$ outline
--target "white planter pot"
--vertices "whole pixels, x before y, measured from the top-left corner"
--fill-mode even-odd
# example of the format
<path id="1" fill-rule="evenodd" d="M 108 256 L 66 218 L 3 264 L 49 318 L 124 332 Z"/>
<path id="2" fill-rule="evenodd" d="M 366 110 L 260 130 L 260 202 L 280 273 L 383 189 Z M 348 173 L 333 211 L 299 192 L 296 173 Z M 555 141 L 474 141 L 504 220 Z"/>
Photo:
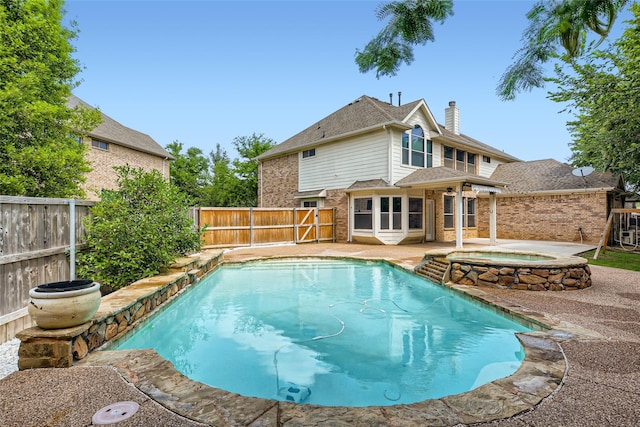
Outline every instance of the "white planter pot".
<path id="1" fill-rule="evenodd" d="M 90 320 L 96 313 L 100 305 L 101 299 L 100 284 L 89 280 L 76 280 L 64 282 L 58 282 L 41 285 L 30 290 L 29 294 L 31 299 L 28 308 L 28 312 L 39 327 L 43 329 L 60 329 L 80 325 Z"/>

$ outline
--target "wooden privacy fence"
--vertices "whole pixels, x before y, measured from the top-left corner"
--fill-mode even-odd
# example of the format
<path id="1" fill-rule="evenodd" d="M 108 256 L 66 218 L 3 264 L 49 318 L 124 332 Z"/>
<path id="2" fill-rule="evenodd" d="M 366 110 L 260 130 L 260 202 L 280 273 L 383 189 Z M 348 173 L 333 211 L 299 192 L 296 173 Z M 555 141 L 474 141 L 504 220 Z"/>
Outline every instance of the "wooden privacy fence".
<path id="1" fill-rule="evenodd" d="M 204 229 L 204 248 L 247 246 L 280 243 L 299 243 L 329 241 L 335 241 L 335 208 L 237 208 L 201 207 L 191 209 L 191 214 L 197 226 Z"/>
<path id="2" fill-rule="evenodd" d="M 27 310 L 30 289 L 44 283 L 69 280 L 75 276 L 75 250 L 85 242 L 85 232 L 83 222 L 94 202 L 64 199 L 0 196 L 0 343 L 12 339 L 15 333 L 32 325 Z"/>

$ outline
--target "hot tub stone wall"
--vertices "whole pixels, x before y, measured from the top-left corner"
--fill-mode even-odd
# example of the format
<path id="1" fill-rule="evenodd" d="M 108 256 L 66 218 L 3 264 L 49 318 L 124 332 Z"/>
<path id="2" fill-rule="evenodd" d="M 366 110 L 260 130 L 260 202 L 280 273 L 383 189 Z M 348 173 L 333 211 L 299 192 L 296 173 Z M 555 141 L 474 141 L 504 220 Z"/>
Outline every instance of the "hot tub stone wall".
<path id="1" fill-rule="evenodd" d="M 481 266 L 452 261 L 449 276 L 451 283 L 473 286 L 539 291 L 549 290 L 554 291 L 583 289 L 591 286 L 591 273 L 588 264 L 565 267 L 510 267 L 490 265 Z"/>

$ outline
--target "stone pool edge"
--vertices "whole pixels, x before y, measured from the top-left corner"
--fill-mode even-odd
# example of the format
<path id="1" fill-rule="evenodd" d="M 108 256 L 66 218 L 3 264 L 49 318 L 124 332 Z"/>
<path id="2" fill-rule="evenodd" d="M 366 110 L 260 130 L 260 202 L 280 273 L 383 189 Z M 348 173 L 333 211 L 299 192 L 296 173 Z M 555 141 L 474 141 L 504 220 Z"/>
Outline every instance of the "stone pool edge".
<path id="1" fill-rule="evenodd" d="M 567 368 L 567 363 L 559 341 L 595 337 L 593 333 L 524 308 L 472 287 L 448 283 L 447 287 L 462 296 L 482 302 L 510 317 L 520 320 L 541 330 L 517 334 L 525 351 L 525 358 L 519 369 L 512 375 L 492 382 L 465 393 L 409 404 L 376 407 L 345 407 L 302 405 L 265 399 L 247 397 L 211 387 L 190 379 L 177 371 L 170 362 L 164 359 L 153 350 L 105 350 L 92 353 L 75 364 L 86 366 L 111 366 L 144 393 L 170 410 L 187 418 L 210 425 L 288 425 L 321 425 L 329 421 L 359 425 L 400 425 L 412 423 L 428 423 L 432 425 L 451 425 L 484 422 L 507 418 L 533 409 L 562 386 Z M 290 259 L 342 259 L 383 262 L 397 268 L 413 273 L 410 267 L 386 259 L 343 256 L 276 256 L 228 262 L 221 258 L 220 264 L 239 264 L 255 261 Z"/>

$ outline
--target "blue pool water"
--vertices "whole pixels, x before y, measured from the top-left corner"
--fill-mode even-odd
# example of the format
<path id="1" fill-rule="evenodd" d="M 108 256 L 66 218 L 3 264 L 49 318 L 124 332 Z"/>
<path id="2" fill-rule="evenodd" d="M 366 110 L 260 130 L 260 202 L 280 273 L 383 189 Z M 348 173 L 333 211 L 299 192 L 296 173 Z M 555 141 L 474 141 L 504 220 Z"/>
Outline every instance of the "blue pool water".
<path id="1" fill-rule="evenodd" d="M 118 349 L 153 348 L 186 376 L 211 386 L 248 396 L 332 406 L 367 406 L 411 403 L 463 392 L 515 372 L 524 357 L 521 345 L 513 333 L 530 329 L 451 293 L 446 289 L 417 276 L 385 264 L 343 261 L 306 260 L 302 261 L 273 261 L 221 267 L 179 298 L 119 345 Z"/>

